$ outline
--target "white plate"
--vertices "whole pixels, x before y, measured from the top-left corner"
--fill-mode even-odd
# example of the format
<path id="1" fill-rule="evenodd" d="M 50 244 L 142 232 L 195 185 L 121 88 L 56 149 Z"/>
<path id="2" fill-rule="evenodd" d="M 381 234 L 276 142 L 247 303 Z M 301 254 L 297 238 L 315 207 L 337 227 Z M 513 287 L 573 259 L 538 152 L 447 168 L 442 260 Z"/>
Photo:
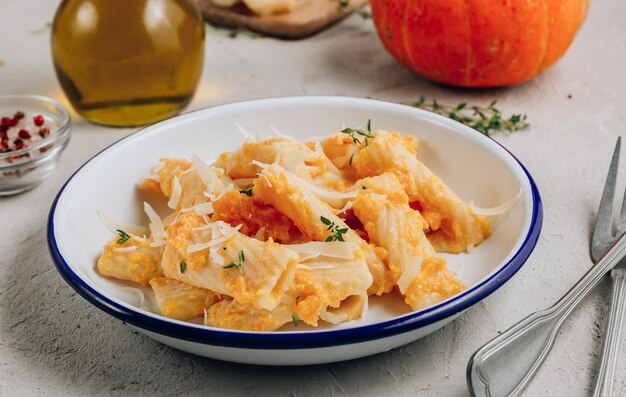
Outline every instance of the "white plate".
<path id="1" fill-rule="evenodd" d="M 258 100 L 224 105 L 188 113 L 148 127 L 112 145 L 91 159 L 70 178 L 55 200 L 49 216 L 48 239 L 51 254 L 60 274 L 83 297 L 102 310 L 134 326 L 140 331 L 170 346 L 199 355 L 236 362 L 273 365 L 296 365 L 331 362 L 355 358 L 389 350 L 422 337 L 451 321 L 469 307 L 489 295 L 503 284 L 521 267 L 533 250 L 541 230 L 542 212 L 538 191 L 528 172 L 511 154 L 494 141 L 468 127 L 444 117 L 407 106 L 372 100 L 341 97 L 295 97 Z M 331 327 L 265 332 L 249 332 L 220 329 L 174 320 L 138 308 L 138 297 L 121 289 L 125 284 L 102 277 L 96 271 L 95 264 L 103 245 L 112 237 L 96 216 L 96 209 L 102 210 L 121 223 L 146 223 L 142 209 L 144 199 L 135 187 L 161 157 L 188 158 L 195 153 L 205 160 L 213 159 L 221 152 L 235 149 L 245 140 L 236 124 L 256 134 L 271 135 L 271 125 L 283 133 L 302 139 L 328 134 L 344 126 L 356 127 L 364 126 L 370 117 L 373 127 L 412 133 L 420 138 L 418 157 L 457 192 L 466 201 L 472 200 L 480 207 L 495 206 L 521 192 L 521 199 L 508 218 L 497 225 L 492 236 L 471 254 L 446 255 L 451 270 L 456 271 L 468 288 L 461 293 L 434 306 L 412 313 L 394 297 L 370 299 L 370 308 L 362 319 Z"/>

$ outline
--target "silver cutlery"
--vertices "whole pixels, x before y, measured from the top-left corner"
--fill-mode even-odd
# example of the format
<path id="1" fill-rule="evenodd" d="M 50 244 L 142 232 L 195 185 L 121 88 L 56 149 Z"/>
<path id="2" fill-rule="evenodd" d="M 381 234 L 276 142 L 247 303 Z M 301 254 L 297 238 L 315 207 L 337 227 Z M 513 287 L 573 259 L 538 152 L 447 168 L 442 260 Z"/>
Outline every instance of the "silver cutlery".
<path id="1" fill-rule="evenodd" d="M 594 397 L 609 397 L 613 395 L 613 384 L 618 355 L 621 334 L 626 303 L 626 258 L 618 263 L 616 267 L 611 270 L 612 288 L 610 308 L 603 343 L 600 366 L 593 394 Z M 619 138 L 616 145 L 597 216 L 591 246 L 591 256 L 593 261 L 597 262 L 607 249 L 618 237 L 626 232 L 626 191 L 622 201 L 619 221 L 616 234 L 612 233 L 613 215 L 612 209 L 615 195 L 615 190 L 620 151 L 621 138 Z"/>
<path id="2" fill-rule="evenodd" d="M 598 231 L 598 222 L 603 222 L 599 236 L 603 236 L 602 247 L 595 249 L 598 261 L 563 297 L 550 308 L 532 314 L 516 324 L 477 350 L 470 359 L 467 370 L 467 379 L 470 392 L 473 396 L 518 396 L 532 379 L 552 348 L 558 331 L 565 320 L 588 293 L 600 282 L 604 275 L 616 266 L 626 254 L 626 237 L 623 233 L 626 223 L 621 221 L 617 237 L 613 236 L 607 225 L 611 225 L 612 213 L 612 204 L 614 192 L 620 141 L 618 141 L 606 182 L 596 227 Z M 622 215 L 626 212 L 622 205 Z M 604 198 L 610 194 L 610 199 Z M 614 348 L 615 358 L 617 353 Z"/>

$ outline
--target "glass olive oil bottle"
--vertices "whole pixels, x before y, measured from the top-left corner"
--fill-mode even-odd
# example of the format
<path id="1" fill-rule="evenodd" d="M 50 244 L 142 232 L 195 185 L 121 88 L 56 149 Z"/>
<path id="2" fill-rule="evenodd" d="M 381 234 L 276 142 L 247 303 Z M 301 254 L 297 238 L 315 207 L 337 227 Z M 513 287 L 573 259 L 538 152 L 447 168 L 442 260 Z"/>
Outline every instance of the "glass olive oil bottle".
<path id="1" fill-rule="evenodd" d="M 194 0 L 64 0 L 58 8 L 52 27 L 51 45 L 55 69 L 62 88 L 76 111 L 91 122 L 113 126 L 138 126 L 164 119 L 176 114 L 189 103 L 195 91 L 202 71 L 204 56 L 204 24 Z"/>

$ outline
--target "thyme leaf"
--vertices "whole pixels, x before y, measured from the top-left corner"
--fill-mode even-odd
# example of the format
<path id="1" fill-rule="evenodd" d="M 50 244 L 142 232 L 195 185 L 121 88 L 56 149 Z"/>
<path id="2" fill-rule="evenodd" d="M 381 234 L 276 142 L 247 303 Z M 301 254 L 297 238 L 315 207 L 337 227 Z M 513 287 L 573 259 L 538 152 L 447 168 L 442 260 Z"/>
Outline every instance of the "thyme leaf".
<path id="1" fill-rule="evenodd" d="M 347 234 L 348 228 L 341 228 L 333 222 L 326 218 L 321 215 L 320 219 L 323 224 L 328 226 L 327 229 L 331 234 L 326 238 L 325 242 L 329 242 L 336 241 L 345 242 L 343 235 Z"/>
<path id="2" fill-rule="evenodd" d="M 117 232 L 120 237 L 116 242 L 116 243 L 120 245 L 125 243 L 125 242 L 129 241 L 131 237 L 125 231 L 118 229 L 116 229 Z"/>
<path id="3" fill-rule="evenodd" d="M 368 140 L 375 138 L 371 131 L 371 119 L 368 119 L 366 129 L 345 128 L 339 132 L 348 135 L 352 139 L 355 144 L 360 144 L 361 142 L 360 137 L 364 137 L 365 145 L 368 146 Z"/>
<path id="4" fill-rule="evenodd" d="M 245 258 L 243 250 L 240 250 L 239 255 L 239 259 L 238 263 L 232 262 L 224 266 L 223 269 L 237 268 L 241 272 L 242 272 L 242 268 L 245 261 Z"/>

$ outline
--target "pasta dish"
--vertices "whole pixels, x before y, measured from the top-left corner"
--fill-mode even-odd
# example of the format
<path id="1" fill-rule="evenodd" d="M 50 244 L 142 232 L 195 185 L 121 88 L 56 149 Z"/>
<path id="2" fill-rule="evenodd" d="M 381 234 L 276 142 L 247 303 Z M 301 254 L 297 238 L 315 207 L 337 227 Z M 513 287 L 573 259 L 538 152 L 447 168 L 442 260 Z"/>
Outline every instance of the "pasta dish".
<path id="1" fill-rule="evenodd" d="M 152 287 L 161 315 L 180 320 L 203 319 L 206 326 L 253 331 L 274 331 L 288 324 L 317 327 L 323 322 L 333 324 L 359 319 L 367 308 L 369 296 L 393 293 L 404 301 L 408 312 L 431 306 L 464 290 L 464 284 L 449 270 L 445 259 L 437 254 L 469 252 L 490 236 L 491 228 L 488 213 L 464 202 L 417 158 L 418 139 L 413 135 L 371 129 L 369 120 L 365 129 L 344 128 L 316 141 L 302 142 L 282 134 L 264 139 L 248 138 L 238 150 L 222 153 L 211 165 L 194 155 L 191 159 L 162 159 L 139 187 L 159 193 L 172 211 L 162 219 L 147 202 L 143 206 L 149 220 L 149 230 L 117 225 L 101 212 L 101 220 L 117 235 L 104 246 L 96 267 L 101 275 Z"/>

